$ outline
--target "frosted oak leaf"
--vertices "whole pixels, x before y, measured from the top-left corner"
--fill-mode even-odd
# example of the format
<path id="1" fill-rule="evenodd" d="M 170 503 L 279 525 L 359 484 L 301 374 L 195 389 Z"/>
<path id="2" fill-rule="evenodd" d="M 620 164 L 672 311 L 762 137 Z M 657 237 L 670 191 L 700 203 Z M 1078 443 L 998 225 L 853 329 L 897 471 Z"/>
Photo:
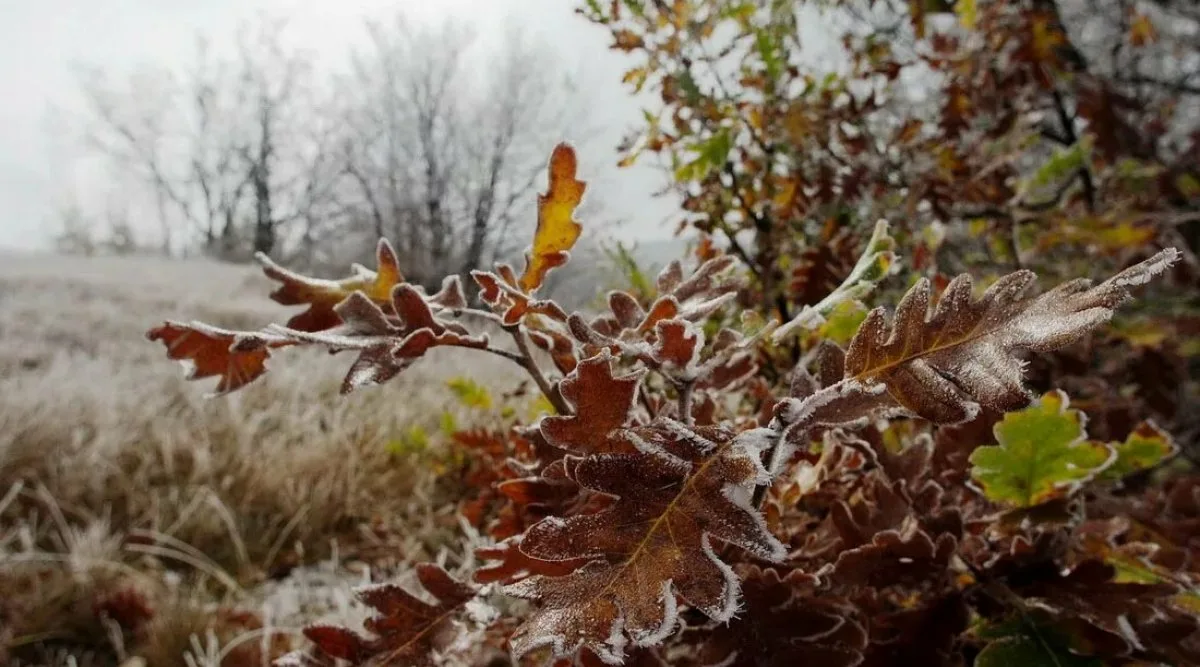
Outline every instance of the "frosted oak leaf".
<path id="1" fill-rule="evenodd" d="M 430 603 L 392 583 L 366 587 L 356 592 L 356 597 L 376 612 L 363 623 L 370 635 L 363 635 L 340 626 L 316 624 L 304 628 L 304 635 L 316 645 L 308 654 L 292 653 L 276 662 L 277 667 L 312 664 L 332 664 L 332 658 L 355 666 L 380 667 L 387 665 L 405 665 L 420 667 L 434 664 L 432 652 L 453 639 L 456 633 L 452 626 L 455 618 L 476 596 L 472 588 L 455 580 L 439 566 L 426 563 L 416 566 L 417 578 L 424 590 L 434 601 Z"/>
<path id="2" fill-rule="evenodd" d="M 883 383 L 893 400 L 916 415 L 941 424 L 964 422 L 977 414 L 981 405 L 1004 412 L 1025 406 L 1031 398 L 1022 383 L 1023 362 L 1015 354 L 1021 350 L 1045 352 L 1071 344 L 1112 317 L 1114 309 L 1130 297 L 1130 290 L 1167 270 L 1181 255 L 1172 247 L 1094 286 L 1086 279 L 1072 280 L 1037 296 L 1027 296 L 1037 277 L 1031 271 L 1018 271 L 999 278 L 977 299 L 973 297 L 972 278 L 964 274 L 953 279 L 930 314 L 931 286 L 924 278 L 905 294 L 890 322 L 883 307 L 871 311 L 849 344 L 845 359 L 845 378 L 864 385 Z"/>
<path id="3" fill-rule="evenodd" d="M 734 544 L 770 561 L 782 561 L 787 551 L 769 531 L 759 513 L 749 502 L 756 486 L 770 481 L 760 455 L 778 438 L 774 430 L 758 429 L 737 434 L 715 427 L 687 428 L 676 422 L 663 421 L 632 430 L 637 452 L 566 458 L 568 475 L 582 486 L 617 497 L 611 506 L 600 513 L 543 520 L 529 529 L 518 547 L 533 559 L 555 562 L 586 558 L 592 561 L 564 577 L 535 576 L 506 588 L 510 594 L 540 602 L 540 606 L 512 638 L 512 649 L 518 657 L 540 647 L 550 647 L 556 656 L 567 657 L 586 647 L 608 664 L 620 664 L 628 645 L 653 646 L 668 637 L 677 628 L 679 605 L 686 604 L 717 621 L 729 621 L 739 604 L 739 582 L 731 568 L 716 555 L 722 543 Z"/>
<path id="4" fill-rule="evenodd" d="M 282 305 L 308 305 L 307 309 L 291 318 L 287 323 L 288 328 L 301 331 L 312 332 L 327 330 L 342 323 L 333 308 L 353 293 L 360 292 L 379 305 L 387 305 L 391 300 L 393 287 L 404 282 L 395 252 L 386 240 L 380 239 L 377 248 L 377 271 L 372 271 L 356 264 L 352 270 L 353 276 L 339 280 L 331 280 L 308 277 L 287 269 L 277 264 L 264 254 L 260 253 L 255 257 L 269 278 L 279 281 L 281 285 L 270 294 L 271 299 Z"/>

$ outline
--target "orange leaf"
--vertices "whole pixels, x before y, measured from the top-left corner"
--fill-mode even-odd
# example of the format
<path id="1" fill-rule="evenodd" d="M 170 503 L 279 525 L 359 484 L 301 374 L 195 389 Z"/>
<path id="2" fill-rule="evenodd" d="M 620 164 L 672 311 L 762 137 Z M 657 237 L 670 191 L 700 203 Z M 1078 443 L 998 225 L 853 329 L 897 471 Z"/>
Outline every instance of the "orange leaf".
<path id="1" fill-rule="evenodd" d="M 574 246 L 581 232 L 581 225 L 573 219 L 574 210 L 579 206 L 586 188 L 586 183 L 576 179 L 577 161 L 575 151 L 569 144 L 559 143 L 551 154 L 548 167 L 549 184 L 546 193 L 538 195 L 538 220 L 532 247 L 527 257 L 526 267 L 518 285 L 526 292 L 536 290 L 543 282 L 549 270 L 565 263 L 568 251 Z"/>
<path id="2" fill-rule="evenodd" d="M 627 29 L 613 30 L 614 43 L 610 48 L 616 49 L 628 52 L 641 47 L 645 45 L 643 38 L 633 31 Z"/>
<path id="3" fill-rule="evenodd" d="M 1155 42 L 1157 38 L 1157 32 L 1155 26 L 1146 14 L 1136 13 L 1130 24 L 1130 41 L 1133 46 L 1143 46 Z"/>
<path id="4" fill-rule="evenodd" d="M 334 311 L 335 306 L 355 291 L 360 291 L 381 306 L 390 304 L 392 287 L 404 282 L 394 250 L 386 240 L 381 239 L 377 248 L 378 271 L 373 272 L 361 267 L 356 267 L 356 275 L 340 280 L 319 279 L 301 275 L 280 266 L 261 253 L 257 257 L 267 276 L 283 284 L 269 295 L 275 301 L 283 305 L 309 305 L 307 310 L 292 317 L 287 324 L 288 328 L 300 331 L 314 332 L 329 329 L 342 323 Z"/>
<path id="5" fill-rule="evenodd" d="M 291 345 L 290 341 L 274 341 L 256 340 L 253 334 L 225 330 L 196 322 L 188 324 L 167 321 L 161 326 L 149 330 L 146 335 L 150 341 L 162 341 L 168 350 L 168 358 L 183 361 L 191 366 L 191 372 L 187 375 L 188 380 L 216 377 L 220 378 L 216 388 L 217 395 L 234 391 L 250 383 L 265 373 L 265 363 L 270 355 L 270 348 Z M 240 345 L 234 346 L 240 335 Z"/>

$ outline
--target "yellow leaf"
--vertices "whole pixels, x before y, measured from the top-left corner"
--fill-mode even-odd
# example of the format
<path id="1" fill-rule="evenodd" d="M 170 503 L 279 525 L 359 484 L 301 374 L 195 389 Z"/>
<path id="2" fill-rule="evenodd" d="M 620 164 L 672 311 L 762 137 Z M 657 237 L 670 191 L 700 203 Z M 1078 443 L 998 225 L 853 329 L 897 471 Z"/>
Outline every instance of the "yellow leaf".
<path id="1" fill-rule="evenodd" d="M 1065 42 L 1061 30 L 1051 24 L 1047 16 L 1039 15 L 1032 21 L 1032 40 L 1033 52 L 1038 62 L 1053 62 L 1057 48 Z"/>
<path id="2" fill-rule="evenodd" d="M 627 84 L 632 84 L 634 88 L 634 92 L 640 92 L 644 86 L 649 76 L 649 70 L 645 67 L 637 67 L 627 71 L 623 76 L 622 83 Z"/>
<path id="3" fill-rule="evenodd" d="M 957 0 L 955 7 L 955 12 L 958 16 L 961 24 L 968 30 L 974 29 L 977 19 L 977 5 L 976 0 Z"/>
<path id="4" fill-rule="evenodd" d="M 1134 46 L 1143 46 L 1154 42 L 1157 38 L 1157 32 L 1149 17 L 1144 14 L 1136 14 L 1130 24 L 1130 43 Z"/>
<path id="5" fill-rule="evenodd" d="M 548 167 L 549 184 L 546 193 L 538 195 L 538 220 L 532 247 L 527 257 L 526 268 L 519 281 L 520 288 L 527 292 L 535 290 L 541 285 L 550 270 L 565 263 L 568 251 L 573 247 L 581 232 L 581 226 L 573 217 L 575 209 L 579 206 L 586 188 L 586 183 L 576 179 L 577 159 L 574 149 L 568 143 L 560 143 L 552 152 Z"/>

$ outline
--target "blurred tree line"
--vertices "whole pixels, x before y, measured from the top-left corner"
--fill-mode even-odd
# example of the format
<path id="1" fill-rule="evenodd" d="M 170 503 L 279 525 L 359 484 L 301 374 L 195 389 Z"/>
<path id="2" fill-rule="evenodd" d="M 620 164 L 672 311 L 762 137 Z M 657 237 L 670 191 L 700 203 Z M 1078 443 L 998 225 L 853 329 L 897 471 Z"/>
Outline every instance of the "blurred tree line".
<path id="1" fill-rule="evenodd" d="M 535 195 L 547 148 L 565 136 L 586 136 L 590 117 L 585 95 L 550 47 L 513 28 L 489 42 L 465 25 L 451 21 L 432 27 L 414 24 L 399 14 L 394 20 L 369 22 L 346 67 L 330 75 L 306 50 L 290 46 L 287 21 L 264 18 L 246 25 L 235 37 L 236 49 L 218 50 L 202 38 L 186 71 L 148 66 L 124 76 L 91 66 L 78 72 L 87 111 L 85 146 L 90 156 L 102 158 L 112 181 L 130 184 L 124 196 L 145 198 L 157 222 L 157 242 L 136 239 L 127 205 L 92 212 L 71 201 L 61 209 L 59 249 L 83 253 L 150 251 L 244 261 L 260 251 L 295 266 L 319 268 L 371 257 L 377 238 L 387 236 L 395 245 L 409 278 L 418 283 L 518 255 L 531 223 Z"/>

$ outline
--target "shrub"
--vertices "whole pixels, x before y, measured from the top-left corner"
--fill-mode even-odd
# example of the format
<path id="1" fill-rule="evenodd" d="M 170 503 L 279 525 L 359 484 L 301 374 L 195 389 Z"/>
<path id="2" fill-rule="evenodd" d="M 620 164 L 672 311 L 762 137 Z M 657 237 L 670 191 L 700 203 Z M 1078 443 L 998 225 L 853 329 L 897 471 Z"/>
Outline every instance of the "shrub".
<path id="1" fill-rule="evenodd" d="M 523 272 L 506 265 L 473 273 L 481 306 L 471 306 L 456 275 L 434 295 L 405 282 L 388 243 L 380 241 L 377 268 L 334 281 L 302 277 L 261 257 L 279 303 L 307 307 L 287 323 L 244 332 L 170 321 L 148 332 L 175 358 L 191 363 L 193 378 L 216 377 L 218 393 L 237 390 L 262 375 L 272 354 L 303 345 L 356 353 L 342 387 L 347 392 L 394 378 L 434 347 L 462 347 L 507 358 L 529 376 L 554 412 L 525 425 L 457 433 L 478 486 L 462 515 L 493 540 L 475 549 L 472 581 L 458 581 L 437 563 L 415 565 L 421 591 L 385 583 L 357 593 L 374 612 L 363 631 L 318 624 L 304 630 L 313 645 L 281 660 L 281 664 L 431 664 L 437 659 L 566 664 L 779 665 L 1101 664 L 1106 661 L 1200 662 L 1200 601 L 1193 561 L 1200 478 L 1171 474 L 1175 446 L 1166 432 L 1147 420 L 1120 442 L 1089 438 L 1085 417 L 1061 390 L 1035 397 L 1023 385 L 1024 355 L 1066 347 L 1108 321 L 1135 288 L 1166 272 L 1179 255 L 1169 248 L 1096 284 L 1079 278 L 1037 294 L 1034 273 L 1022 269 L 997 278 L 980 292 L 965 274 L 938 288 L 923 278 L 908 288 L 892 313 L 877 307 L 860 320 L 844 348 L 823 324 L 844 305 L 862 299 L 897 263 L 885 223 L 879 223 L 845 280 L 787 325 L 734 305 L 744 275 L 734 257 L 717 253 L 686 276 L 678 261 L 667 266 L 642 300 L 622 290 L 609 293 L 607 312 L 590 319 L 537 296 L 546 274 L 565 265 L 582 226 L 572 217 L 584 193 L 572 147 L 562 144 L 550 156 L 548 190 L 539 197 L 537 228 Z M 768 374 L 759 361 L 803 331 L 807 351 L 793 369 Z M 500 331 L 512 344 L 491 340 Z"/>

